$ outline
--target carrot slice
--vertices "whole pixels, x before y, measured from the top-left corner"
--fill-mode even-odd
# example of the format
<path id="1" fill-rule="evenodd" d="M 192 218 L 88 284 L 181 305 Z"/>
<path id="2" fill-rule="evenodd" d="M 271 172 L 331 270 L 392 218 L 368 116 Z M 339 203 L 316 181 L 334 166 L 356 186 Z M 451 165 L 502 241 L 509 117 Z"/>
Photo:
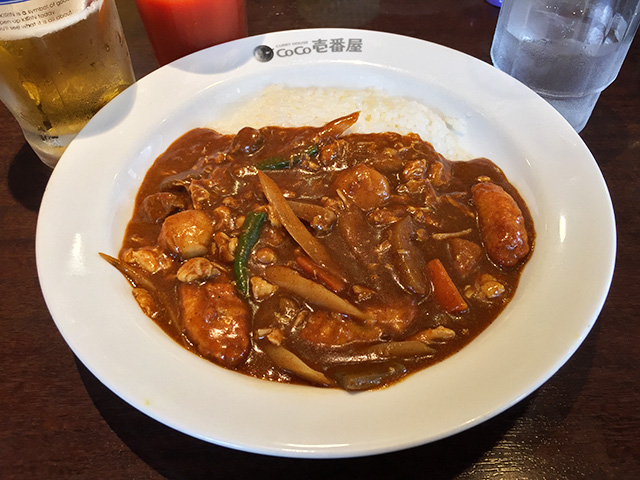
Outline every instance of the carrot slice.
<path id="1" fill-rule="evenodd" d="M 341 279 L 333 275 L 321 267 L 315 264 L 312 260 L 307 257 L 301 256 L 296 257 L 296 261 L 303 271 L 335 292 L 342 292 L 346 287 L 346 283 Z"/>
<path id="2" fill-rule="evenodd" d="M 468 305 L 460 293 L 440 260 L 436 258 L 428 262 L 426 268 L 427 276 L 432 284 L 435 299 L 437 304 L 445 311 L 451 313 L 459 313 L 468 309 Z"/>

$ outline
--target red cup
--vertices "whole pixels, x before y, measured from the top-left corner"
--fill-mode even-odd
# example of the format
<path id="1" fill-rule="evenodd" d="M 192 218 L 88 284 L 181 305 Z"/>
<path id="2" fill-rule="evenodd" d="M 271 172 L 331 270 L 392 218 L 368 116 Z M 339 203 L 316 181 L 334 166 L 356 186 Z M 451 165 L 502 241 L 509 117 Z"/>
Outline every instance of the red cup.
<path id="1" fill-rule="evenodd" d="M 136 0 L 137 7 L 158 61 L 162 65 L 199 50 L 215 45 L 247 36 L 247 26 L 244 0 Z"/>

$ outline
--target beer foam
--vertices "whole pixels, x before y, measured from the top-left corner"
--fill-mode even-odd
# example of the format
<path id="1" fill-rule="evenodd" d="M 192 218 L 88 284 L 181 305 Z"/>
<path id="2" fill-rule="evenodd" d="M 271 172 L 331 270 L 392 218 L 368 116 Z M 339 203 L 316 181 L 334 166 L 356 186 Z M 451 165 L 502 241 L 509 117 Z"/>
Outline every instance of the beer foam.
<path id="1" fill-rule="evenodd" d="M 38 38 L 64 29 L 85 19 L 99 10 L 105 0 L 31 0 L 27 1 L 23 0 L 15 3 L 0 6 L 0 40 L 8 41 L 29 38 Z"/>

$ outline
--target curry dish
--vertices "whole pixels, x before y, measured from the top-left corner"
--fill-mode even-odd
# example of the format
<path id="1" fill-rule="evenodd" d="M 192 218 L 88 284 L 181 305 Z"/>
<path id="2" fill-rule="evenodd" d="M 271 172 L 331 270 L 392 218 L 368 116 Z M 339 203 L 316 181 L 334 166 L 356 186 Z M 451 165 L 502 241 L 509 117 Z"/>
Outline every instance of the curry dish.
<path id="1" fill-rule="evenodd" d="M 488 160 L 448 161 L 416 135 L 344 133 L 359 118 L 357 112 L 319 127 L 242 129 L 235 135 L 223 135 L 209 129 L 194 129 L 177 140 L 152 165 L 141 186 L 118 258 L 101 255 L 125 275 L 142 310 L 177 341 L 195 353 L 223 367 L 266 380 L 341 388 L 352 391 L 383 387 L 456 353 L 487 327 L 513 298 L 522 270 L 533 249 L 535 234 L 531 217 L 521 197 L 498 167 Z"/>

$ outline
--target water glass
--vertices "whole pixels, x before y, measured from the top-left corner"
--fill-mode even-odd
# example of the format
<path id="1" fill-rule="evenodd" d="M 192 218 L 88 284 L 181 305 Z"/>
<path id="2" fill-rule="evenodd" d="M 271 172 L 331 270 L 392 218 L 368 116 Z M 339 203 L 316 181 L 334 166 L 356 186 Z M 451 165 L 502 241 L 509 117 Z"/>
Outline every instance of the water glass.
<path id="1" fill-rule="evenodd" d="M 530 87 L 559 111 L 578 133 L 584 128 L 602 91 L 614 81 L 621 67 L 637 29 L 640 18 L 640 0 L 504 0 L 500 13 L 491 50 L 491 57 L 494 65 Z"/>

